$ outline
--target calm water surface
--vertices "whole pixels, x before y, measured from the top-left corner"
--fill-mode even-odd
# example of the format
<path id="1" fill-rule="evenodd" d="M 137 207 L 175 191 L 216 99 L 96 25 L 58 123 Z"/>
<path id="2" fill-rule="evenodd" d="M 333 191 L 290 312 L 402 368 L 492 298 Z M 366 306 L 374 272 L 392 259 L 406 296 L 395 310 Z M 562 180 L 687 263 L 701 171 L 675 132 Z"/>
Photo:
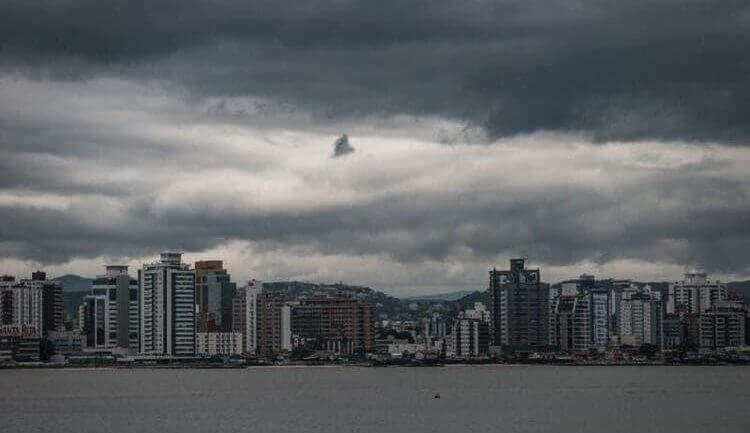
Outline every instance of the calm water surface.
<path id="1" fill-rule="evenodd" d="M 237 370 L 10 370 L 0 371 L 0 423 L 2 432 L 161 432 L 165 433 L 208 432 L 379 432 L 485 432 L 596 432 L 725 433 L 750 431 L 750 367 L 638 367 L 458 366 L 439 368 L 364 368 L 346 367 L 256 368 Z M 441 399 L 432 398 L 439 391 Z"/>

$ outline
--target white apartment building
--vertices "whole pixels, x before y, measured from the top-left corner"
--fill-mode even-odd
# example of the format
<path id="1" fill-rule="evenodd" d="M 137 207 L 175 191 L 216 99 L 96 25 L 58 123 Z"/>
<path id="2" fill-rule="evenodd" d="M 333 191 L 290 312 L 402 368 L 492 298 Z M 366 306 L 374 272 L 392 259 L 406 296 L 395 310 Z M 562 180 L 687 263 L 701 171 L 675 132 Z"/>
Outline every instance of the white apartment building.
<path id="1" fill-rule="evenodd" d="M 682 312 L 693 314 L 700 314 L 709 309 L 716 303 L 727 300 L 727 290 L 726 285 L 718 281 L 712 282 L 707 279 L 707 274 L 703 273 L 686 273 L 683 281 L 671 283 L 668 290 L 667 310 L 667 314 L 673 314 Z"/>
<path id="2" fill-rule="evenodd" d="M 660 293 L 651 291 L 648 285 L 642 291 L 626 291 L 622 293 L 622 297 L 619 303 L 618 316 L 618 333 L 621 345 L 640 346 L 644 344 L 651 344 L 663 347 L 663 313 Z"/>
<path id="3" fill-rule="evenodd" d="M 7 325 L 30 326 L 35 328 L 40 335 L 43 329 L 43 298 L 44 294 L 41 286 L 33 284 L 29 284 L 30 280 L 26 280 L 17 283 L 12 277 L 4 277 L 0 282 L 0 320 L 2 325 Z"/>
<path id="4" fill-rule="evenodd" d="M 195 302 L 195 273 L 188 265 L 181 262 L 181 253 L 166 252 L 161 254 L 159 261 L 144 265 L 138 274 L 140 306 L 140 338 L 139 345 L 141 354 L 179 357 L 180 356 L 194 356 L 196 352 L 196 330 L 197 322 Z"/>

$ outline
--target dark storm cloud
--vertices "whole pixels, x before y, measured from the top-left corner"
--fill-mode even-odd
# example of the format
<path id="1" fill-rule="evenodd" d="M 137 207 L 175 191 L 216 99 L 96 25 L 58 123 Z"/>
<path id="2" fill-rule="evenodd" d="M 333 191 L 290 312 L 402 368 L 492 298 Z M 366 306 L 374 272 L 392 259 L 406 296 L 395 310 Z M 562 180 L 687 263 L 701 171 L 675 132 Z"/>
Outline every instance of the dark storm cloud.
<path id="1" fill-rule="evenodd" d="M 539 130 L 585 131 L 602 141 L 659 138 L 746 144 L 750 131 L 747 120 L 750 111 L 750 59 L 745 52 L 750 43 L 750 3 L 737 0 L 661 0 L 560 2 L 539 0 L 511 1 L 290 1 L 118 1 L 110 2 L 63 0 L 53 2 L 12 0 L 0 5 L 0 35 L 3 63 L 8 70 L 38 73 L 42 69 L 59 78 L 101 75 L 153 76 L 183 85 L 195 96 L 254 95 L 299 106 L 324 119 L 331 116 L 426 114 L 442 116 L 482 126 L 494 137 Z"/>

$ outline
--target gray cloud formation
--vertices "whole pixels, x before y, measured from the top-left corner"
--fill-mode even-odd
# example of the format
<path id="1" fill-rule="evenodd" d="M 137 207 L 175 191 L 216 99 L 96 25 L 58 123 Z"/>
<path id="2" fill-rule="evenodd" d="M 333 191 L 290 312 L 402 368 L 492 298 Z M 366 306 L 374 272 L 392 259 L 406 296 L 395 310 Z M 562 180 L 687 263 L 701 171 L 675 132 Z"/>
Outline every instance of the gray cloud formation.
<path id="1" fill-rule="evenodd" d="M 358 139 L 374 143 L 344 165 L 330 159 L 330 133 L 291 133 L 263 117 L 249 116 L 239 124 L 192 106 L 168 93 L 146 95 L 141 86 L 111 81 L 81 84 L 42 84 L 23 81 L 6 81 L 0 88 L 0 119 L 8 119 L 21 112 L 23 120 L 3 130 L 0 194 L 0 250 L 4 257 L 28 259 L 46 263 L 62 263 L 77 257 L 125 256 L 140 257 L 167 247 L 198 252 L 235 239 L 252 241 L 265 251 L 304 247 L 326 255 L 360 256 L 384 255 L 401 264 L 417 264 L 428 261 L 466 266 L 491 263 L 498 254 L 523 254 L 540 263 L 563 266 L 585 261 L 604 264 L 621 259 L 697 267 L 713 272 L 741 274 L 750 271 L 745 253 L 750 247 L 750 186 L 746 169 L 750 156 L 744 148 L 644 142 L 597 145 L 579 136 L 535 135 L 496 142 L 491 146 L 445 146 L 395 137 Z M 403 137 L 412 135 L 408 124 L 385 129 L 402 128 Z"/>
<path id="2" fill-rule="evenodd" d="M 654 138 L 746 144 L 749 135 L 750 66 L 745 48 L 750 45 L 750 4 L 741 0 L 660 0 L 559 2 L 546 0 L 502 1 L 417 0 L 407 1 L 270 1 L 190 0 L 120 1 L 67 0 L 54 2 L 11 0 L 0 6 L 0 43 L 4 68 L 67 78 L 83 78 L 95 74 L 155 77 L 182 85 L 194 96 L 254 95 L 304 108 L 322 119 L 344 116 L 409 114 L 442 116 L 482 126 L 493 138 L 538 130 L 583 131 L 600 141 Z"/>
<path id="3" fill-rule="evenodd" d="M 353 153 L 356 149 L 350 144 L 348 136 L 345 134 L 336 139 L 334 142 L 334 150 L 333 157 L 339 157 L 351 153 Z"/>
<path id="4" fill-rule="evenodd" d="M 547 1 L 267 1 L 191 0 L 113 1 L 61 0 L 53 2 L 9 0 L 0 4 L 0 239 L 0 257 L 51 264 L 107 256 L 144 257 L 168 248 L 199 252 L 238 240 L 249 242 L 258 254 L 280 254 L 313 274 L 332 279 L 369 275 L 397 287 L 416 282 L 432 285 L 484 282 L 484 268 L 502 256 L 521 255 L 548 266 L 569 266 L 584 262 L 606 265 L 629 260 L 666 267 L 697 267 L 713 273 L 749 274 L 750 156 L 745 145 L 750 137 L 750 63 L 745 51 L 750 44 L 750 6 L 744 1 L 723 0 Z M 357 137 L 357 155 L 343 164 L 331 157 L 331 137 L 343 130 Z M 334 143 L 334 156 L 352 147 L 345 135 Z M 390 268 L 382 269 L 371 258 L 384 258 Z"/>

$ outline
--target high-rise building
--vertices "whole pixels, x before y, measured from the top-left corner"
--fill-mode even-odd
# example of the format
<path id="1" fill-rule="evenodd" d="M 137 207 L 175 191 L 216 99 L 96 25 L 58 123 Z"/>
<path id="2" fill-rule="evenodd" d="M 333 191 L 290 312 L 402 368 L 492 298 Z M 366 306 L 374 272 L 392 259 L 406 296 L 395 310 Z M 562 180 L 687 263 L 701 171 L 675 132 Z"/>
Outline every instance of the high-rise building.
<path id="1" fill-rule="evenodd" d="M 196 352 L 195 272 L 181 262 L 181 253 L 167 252 L 161 254 L 159 261 L 144 265 L 138 274 L 139 288 L 140 324 L 140 338 L 139 349 L 142 354 L 179 357 L 183 356 L 192 357 Z"/>
<path id="2" fill-rule="evenodd" d="M 709 309 L 716 303 L 722 301 L 726 301 L 728 294 L 726 285 L 718 281 L 712 282 L 707 279 L 707 274 L 703 273 L 686 273 L 682 282 L 675 282 L 670 284 L 668 290 L 668 296 L 666 310 L 667 314 L 685 313 L 692 314 L 700 314 Z"/>
<path id="3" fill-rule="evenodd" d="M 244 290 L 243 305 L 242 311 L 243 313 L 244 335 L 245 351 L 250 354 L 258 354 L 258 299 L 262 291 L 263 282 L 253 279 L 248 282 Z"/>
<path id="4" fill-rule="evenodd" d="M 646 344 L 650 344 L 663 347 L 663 320 L 664 312 L 660 292 L 651 291 L 649 285 L 643 288 L 635 289 L 622 292 L 622 297 L 619 303 L 618 318 L 618 334 L 621 345 L 640 346 Z"/>
<path id="5" fill-rule="evenodd" d="M 459 318 L 454 322 L 450 341 L 452 348 L 450 353 L 452 358 L 469 358 L 487 356 L 489 352 L 489 328 L 488 323 L 476 318 L 465 318 Z"/>
<path id="6" fill-rule="evenodd" d="M 42 291 L 42 306 L 43 310 L 42 335 L 47 336 L 53 332 L 64 329 L 63 318 L 64 309 L 63 304 L 63 289 L 61 285 L 58 281 L 47 280 L 45 272 L 37 271 L 32 274 L 32 283 L 39 286 Z"/>
<path id="7" fill-rule="evenodd" d="M 549 345 L 548 297 L 549 285 L 541 282 L 539 269 L 526 269 L 524 263 L 524 259 L 510 259 L 510 269 L 506 271 L 490 270 L 488 291 L 491 299 L 491 337 L 494 345 L 510 349 L 529 349 Z"/>
<path id="8" fill-rule="evenodd" d="M 374 350 L 374 337 L 373 306 L 343 293 L 318 293 L 310 297 L 301 299 L 297 302 L 288 306 L 291 316 L 289 321 L 284 320 L 283 323 L 291 322 L 291 335 L 297 345 L 306 345 L 315 349 L 326 350 L 342 354 L 365 354 Z M 283 336 L 289 335 L 284 331 Z"/>
<path id="9" fill-rule="evenodd" d="M 589 318 L 590 312 L 590 298 L 584 294 L 575 293 L 556 296 L 553 296 L 551 300 L 550 323 L 550 344 L 557 346 L 562 350 L 584 352 L 589 350 L 591 341 L 590 336 L 591 335 Z"/>
<path id="10" fill-rule="evenodd" d="M 8 276 L 4 276 L 0 282 L 0 317 L 3 325 L 12 325 L 26 328 L 25 335 L 33 332 L 39 337 L 43 336 L 44 324 L 44 293 L 42 281 L 24 280 L 16 283 L 15 278 Z M 48 297 L 48 300 L 54 301 L 54 297 Z"/>
<path id="11" fill-rule="evenodd" d="M 582 275 L 578 283 L 564 283 L 558 288 L 550 289 L 550 343 L 564 350 L 584 352 L 594 349 L 600 351 L 606 350 L 609 340 L 609 294 L 607 290 L 599 286 L 591 275 Z"/>
<path id="12" fill-rule="evenodd" d="M 116 329 L 109 317 L 111 312 L 107 296 L 103 295 L 88 295 L 83 298 L 83 303 L 79 309 L 79 320 L 82 326 L 83 333 L 86 338 L 86 346 L 91 348 L 102 349 L 109 349 L 114 346 L 116 339 Z"/>
<path id="13" fill-rule="evenodd" d="M 262 358 L 271 359 L 281 354 L 285 349 L 284 344 L 288 338 L 284 336 L 283 330 L 289 327 L 283 323 L 284 316 L 283 311 L 287 301 L 285 292 L 270 290 L 263 290 L 257 296 L 256 303 L 257 307 L 256 326 L 256 355 Z M 252 311 L 252 307 L 246 306 L 246 312 Z M 246 324 L 248 328 L 252 325 L 249 319 Z"/>
<path id="14" fill-rule="evenodd" d="M 742 302 L 730 301 L 718 301 L 713 303 L 709 309 L 704 311 L 700 314 L 699 337 L 700 347 L 713 349 L 740 346 L 744 344 L 746 339 L 746 312 L 745 307 Z"/>
<path id="15" fill-rule="evenodd" d="M 227 332 L 232 330 L 232 302 L 236 292 L 236 284 L 230 281 L 230 277 L 221 260 L 195 261 L 196 283 L 196 303 L 198 307 L 198 331 L 203 332 Z"/>
<path id="16" fill-rule="evenodd" d="M 475 302 L 474 308 L 460 312 L 456 320 L 453 324 L 451 336 L 449 340 L 450 346 L 447 351 L 451 358 L 469 358 L 485 356 L 489 355 L 490 332 L 489 323 L 491 316 L 483 303 Z"/>
<path id="17" fill-rule="evenodd" d="M 105 349 L 119 348 L 137 351 L 139 344 L 139 308 L 138 281 L 128 275 L 128 267 L 123 265 L 107 265 L 105 274 L 97 276 L 93 281 L 90 296 L 84 298 L 84 323 L 91 325 L 100 320 L 105 321 L 100 330 L 106 334 L 95 338 L 91 337 L 95 331 L 84 327 L 84 331 L 88 337 L 87 342 L 95 342 L 94 347 Z M 99 308 L 104 308 L 106 314 L 100 317 L 98 312 Z"/>
<path id="18" fill-rule="evenodd" d="M 232 332 L 240 332 L 243 336 L 243 340 L 246 340 L 246 326 L 245 317 L 246 313 L 245 298 L 245 288 L 243 287 L 237 291 L 232 301 Z M 246 342 L 242 344 L 246 344 Z"/>

